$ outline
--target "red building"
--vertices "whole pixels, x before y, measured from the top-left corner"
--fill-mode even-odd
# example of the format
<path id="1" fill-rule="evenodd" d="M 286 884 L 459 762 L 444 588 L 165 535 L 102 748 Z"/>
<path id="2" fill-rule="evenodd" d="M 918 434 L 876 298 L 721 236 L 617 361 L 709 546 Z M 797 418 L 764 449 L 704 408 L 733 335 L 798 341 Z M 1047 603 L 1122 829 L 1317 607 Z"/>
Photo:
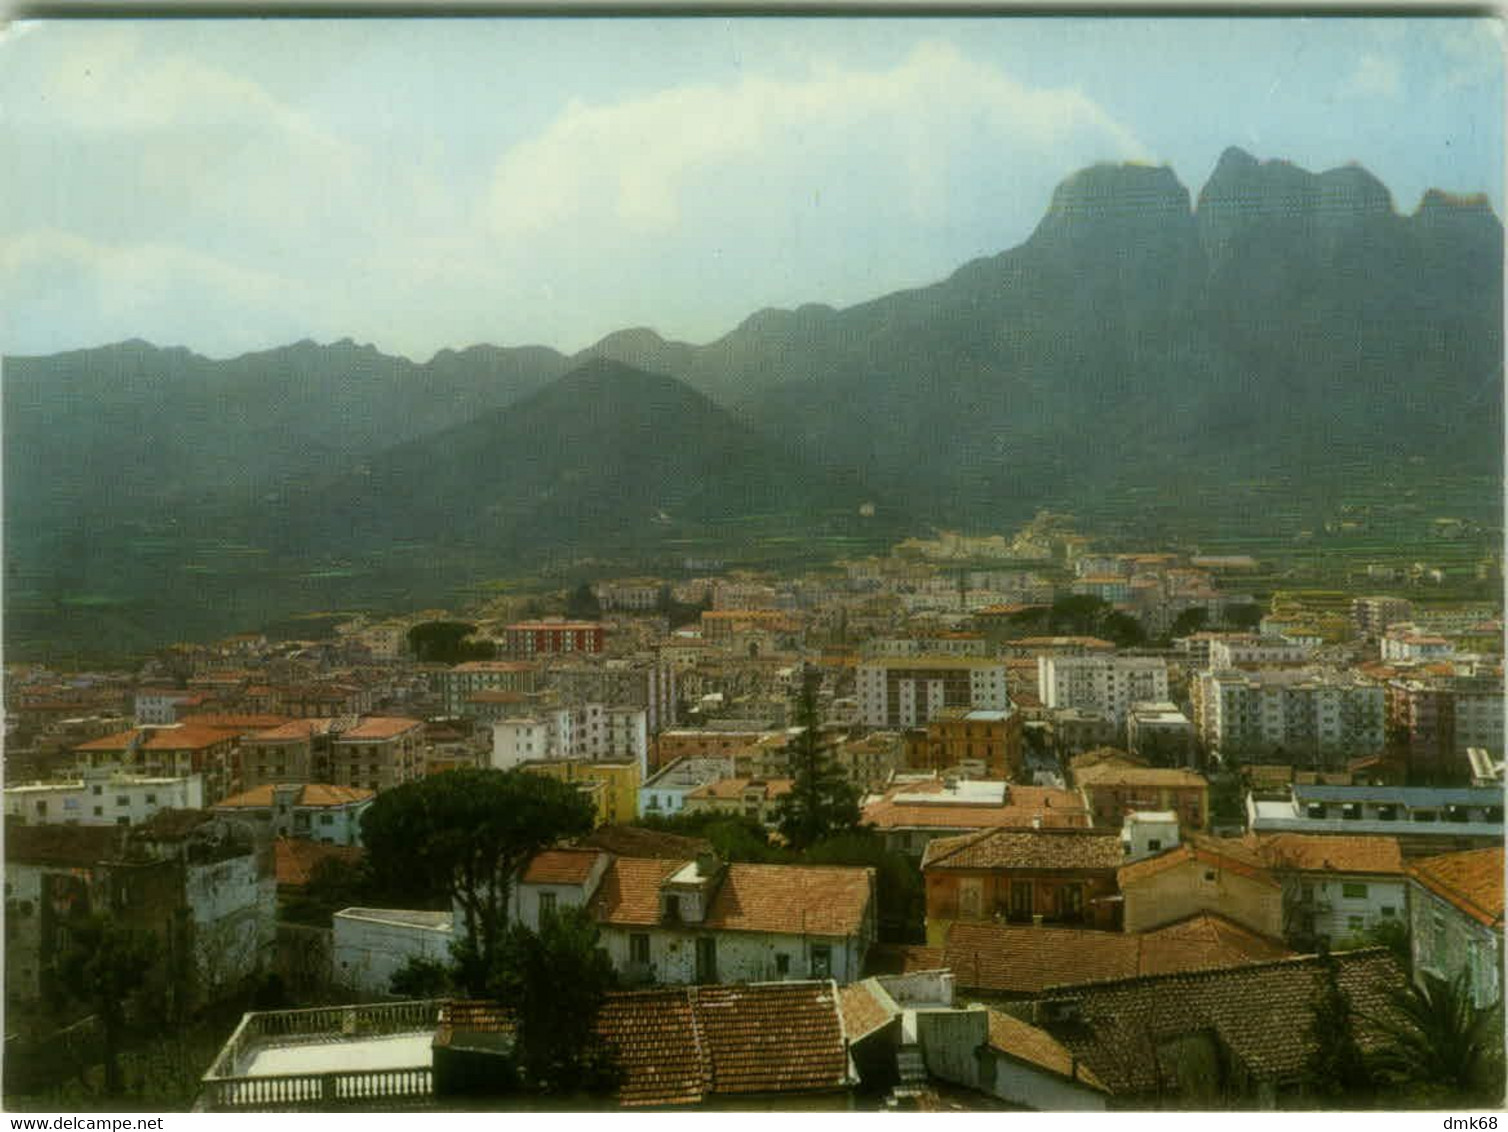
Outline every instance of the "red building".
<path id="1" fill-rule="evenodd" d="M 602 653 L 604 645 L 604 631 L 601 623 L 584 621 L 547 620 L 510 624 L 505 628 L 504 649 L 511 658 L 530 658 L 541 655 Z"/>

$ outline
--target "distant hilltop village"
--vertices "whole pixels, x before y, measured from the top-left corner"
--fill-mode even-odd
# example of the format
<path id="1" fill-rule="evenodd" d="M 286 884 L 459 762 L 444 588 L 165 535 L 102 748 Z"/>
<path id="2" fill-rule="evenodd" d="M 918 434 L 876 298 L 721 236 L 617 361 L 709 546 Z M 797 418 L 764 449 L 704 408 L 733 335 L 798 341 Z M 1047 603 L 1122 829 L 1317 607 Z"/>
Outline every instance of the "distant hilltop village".
<path id="1" fill-rule="evenodd" d="M 1473 1027 L 1501 1004 L 1503 959 L 1503 632 L 1497 566 L 1357 564 L 1340 584 L 1316 588 L 1257 553 L 1103 547 L 1064 515 L 1044 511 L 1012 536 L 947 532 L 801 570 L 723 570 L 688 557 L 679 570 L 519 582 L 462 608 L 310 618 L 303 636 L 257 631 L 161 649 L 130 670 L 6 668 L 7 1099 L 54 1097 L 73 1080 L 114 1098 L 143 1089 L 142 1066 L 177 1057 L 161 1106 L 226 1111 L 484 1107 L 648 1108 L 1071 1110 L 1472 1102 L 1501 1087 L 1501 1055 L 1446 1072 L 1409 1059 L 1418 1003 L 1442 1002 Z M 1356 1077 L 1325 1076 L 1335 1051 L 1355 1051 Z"/>

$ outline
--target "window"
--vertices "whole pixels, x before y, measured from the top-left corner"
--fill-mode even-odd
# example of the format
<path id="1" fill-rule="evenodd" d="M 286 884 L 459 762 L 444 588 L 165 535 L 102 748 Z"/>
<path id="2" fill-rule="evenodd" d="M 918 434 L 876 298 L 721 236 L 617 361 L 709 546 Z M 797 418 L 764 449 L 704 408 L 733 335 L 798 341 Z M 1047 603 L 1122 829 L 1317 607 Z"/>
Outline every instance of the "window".
<path id="1" fill-rule="evenodd" d="M 674 921 L 679 920 L 681 916 L 680 901 L 680 896 L 677 894 L 668 894 L 665 898 L 665 915 L 667 919 Z"/>
<path id="2" fill-rule="evenodd" d="M 814 945 L 811 949 L 811 977 L 816 978 L 830 978 L 832 974 L 831 947 L 827 945 Z"/>
<path id="3" fill-rule="evenodd" d="M 130 824 L 130 820 L 129 816 L 122 815 L 116 818 L 116 825 L 129 826 Z"/>
<path id="4" fill-rule="evenodd" d="M 1392 906 L 1382 906 L 1380 910 L 1381 917 L 1389 919 L 1392 918 L 1396 915 L 1396 909 Z"/>
<path id="5" fill-rule="evenodd" d="M 1161 840 L 1153 838 L 1148 840 L 1148 850 L 1154 852 L 1159 851 L 1162 846 Z"/>
<path id="6" fill-rule="evenodd" d="M 716 957 L 716 940 L 712 937 L 699 937 L 696 942 L 696 975 L 698 983 L 713 983 L 717 982 Z"/>
<path id="7" fill-rule="evenodd" d="M 539 915 L 542 922 L 546 917 L 555 915 L 557 903 L 557 894 L 548 892 L 539 893 L 538 901 Z"/>
<path id="8" fill-rule="evenodd" d="M 116 797 L 116 805 L 119 806 L 125 807 L 129 806 L 130 802 L 129 796 L 120 795 Z"/>
<path id="9" fill-rule="evenodd" d="M 102 795 L 102 785 L 94 785 L 92 788 L 92 793 L 94 796 L 98 796 Z"/>
<path id="10" fill-rule="evenodd" d="M 103 806 L 93 806 L 93 816 L 98 817 L 103 817 Z"/>
<path id="11" fill-rule="evenodd" d="M 648 934 L 633 934 L 629 936 L 630 950 L 630 961 L 635 964 L 647 966 L 650 961 L 650 942 Z"/>
<path id="12" fill-rule="evenodd" d="M 777 953 L 775 957 L 777 974 L 784 976 L 789 975 L 790 963 L 790 956 L 786 953 Z"/>
<path id="13" fill-rule="evenodd" d="M 35 803 L 35 810 L 38 815 L 46 815 L 47 811 L 47 805 L 46 801 L 40 800 Z"/>
<path id="14" fill-rule="evenodd" d="M 329 826 L 334 824 L 334 815 L 326 813 L 320 815 L 320 824 L 323 826 Z"/>
<path id="15" fill-rule="evenodd" d="M 1342 888 L 1342 896 L 1346 899 L 1365 899 L 1367 895 L 1367 885 L 1363 883 L 1343 883 Z"/>

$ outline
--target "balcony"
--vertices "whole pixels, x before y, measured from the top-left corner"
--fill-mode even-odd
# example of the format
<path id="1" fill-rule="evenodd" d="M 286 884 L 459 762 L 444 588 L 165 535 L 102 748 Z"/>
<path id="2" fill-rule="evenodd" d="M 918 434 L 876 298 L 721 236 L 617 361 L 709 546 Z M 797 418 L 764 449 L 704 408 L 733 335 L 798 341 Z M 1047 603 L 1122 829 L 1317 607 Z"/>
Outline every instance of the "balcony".
<path id="1" fill-rule="evenodd" d="M 209 1111 L 316 1110 L 425 1106 L 433 1096 L 432 1046 L 438 1025 L 441 999 L 246 1014 L 202 1080 L 198 1109 Z"/>

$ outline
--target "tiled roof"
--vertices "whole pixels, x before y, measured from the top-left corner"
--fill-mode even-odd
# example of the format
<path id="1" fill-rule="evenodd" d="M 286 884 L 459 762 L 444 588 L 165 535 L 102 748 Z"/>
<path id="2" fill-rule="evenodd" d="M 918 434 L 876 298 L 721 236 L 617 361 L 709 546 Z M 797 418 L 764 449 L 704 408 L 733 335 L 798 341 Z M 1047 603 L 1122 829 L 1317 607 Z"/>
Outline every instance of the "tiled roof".
<path id="1" fill-rule="evenodd" d="M 945 968 L 944 949 L 914 945 L 902 945 L 878 943 L 870 948 L 865 960 L 865 974 L 878 976 L 936 970 Z"/>
<path id="2" fill-rule="evenodd" d="M 663 880 L 687 864 L 689 860 L 669 860 L 649 858 L 617 858 L 609 866 L 588 905 L 591 914 L 600 922 L 621 925 L 654 925 L 660 921 L 659 888 Z"/>
<path id="3" fill-rule="evenodd" d="M 599 850 L 589 849 L 558 848 L 543 851 L 530 860 L 521 878 L 522 883 L 579 886 L 586 882 L 602 854 Z"/>
<path id="4" fill-rule="evenodd" d="M 277 885 L 281 888 L 302 888 L 310 882 L 319 864 L 326 859 L 336 859 L 355 866 L 361 859 L 364 851 L 359 847 L 329 845 L 304 839 L 277 838 L 274 842 L 274 859 Z"/>
<path id="5" fill-rule="evenodd" d="M 974 990 L 1014 995 L 1036 994 L 1050 987 L 1098 982 L 1135 976 L 1243 965 L 1292 955 L 1282 944 L 1216 916 L 1203 913 L 1149 933 L 1122 933 L 1081 929 L 1005 925 L 983 922 L 955 922 L 950 926 L 941 964 L 954 972 L 959 986 Z"/>
<path id="6" fill-rule="evenodd" d="M 1078 1064 L 1071 1052 L 1045 1031 L 1001 1012 L 990 1010 L 988 1014 L 988 1041 L 991 1048 L 1061 1077 L 1087 1086 L 1101 1092 L 1109 1091 L 1087 1066 Z"/>
<path id="7" fill-rule="evenodd" d="M 326 784 L 298 784 L 297 792 L 292 797 L 292 804 L 301 807 L 338 807 L 365 802 L 375 797 L 375 792 L 365 788 Z M 273 806 L 277 785 L 266 784 L 223 799 L 215 804 L 215 808 L 268 808 Z"/>
<path id="8" fill-rule="evenodd" d="M 140 738 L 139 750 L 193 750 L 206 748 L 229 741 L 235 737 L 235 729 L 211 727 L 195 723 L 186 723 L 175 726 L 146 728 L 136 728 L 83 743 L 73 749 L 80 751 L 122 751 L 129 748 L 133 740 Z"/>
<path id="9" fill-rule="evenodd" d="M 940 798 L 937 802 L 897 802 L 892 799 L 897 794 L 943 793 L 944 783 L 938 782 L 904 783 L 893 788 L 882 798 L 863 807 L 863 821 L 883 829 L 909 828 L 952 830 L 978 830 L 998 828 L 1030 829 L 1037 818 L 1045 828 L 1089 828 L 1092 822 L 1081 797 L 1075 792 L 1044 787 L 1010 785 L 1005 805 L 973 805 L 950 803 Z"/>
<path id="10" fill-rule="evenodd" d="M 859 933 L 870 904 L 874 870 L 867 868 L 831 866 L 733 864 L 728 867 L 706 917 L 705 926 L 714 929 L 841 936 Z"/>
<path id="11" fill-rule="evenodd" d="M 596 1025 L 612 1050 L 623 1078 L 618 1097 L 626 1108 L 697 1103 L 708 1095 L 767 1094 L 834 1090 L 851 1085 L 835 984 L 828 981 L 724 986 L 704 986 L 609 994 Z"/>
<path id="12" fill-rule="evenodd" d="M 922 869 L 1117 869 L 1124 861 L 1124 850 L 1118 834 L 1065 829 L 1020 830 L 992 829 L 976 833 L 934 840 L 925 848 Z"/>
<path id="13" fill-rule="evenodd" d="M 1338 984 L 1350 998 L 1358 1043 L 1366 1054 L 1378 1049 L 1385 1040 L 1375 1020 L 1392 1017 L 1390 997 L 1408 978 L 1385 949 L 1336 953 L 1327 960 L 1306 956 L 1234 968 L 1132 978 L 1050 994 L 1043 1001 L 1059 1004 L 1061 1021 L 1044 1020 L 1041 1025 L 1118 1096 L 1178 1092 L 1166 1043 L 1203 1035 L 1212 1038 L 1254 1079 L 1282 1083 L 1298 1078 L 1315 1053 L 1309 1030 L 1325 962 L 1334 963 Z"/>
<path id="14" fill-rule="evenodd" d="M 870 901 L 871 871 L 867 868 L 736 864 L 726 867 L 702 926 L 714 930 L 842 936 L 858 932 Z M 614 925 L 654 925 L 660 922 L 660 884 L 691 862 L 684 860 L 617 858 L 610 864 L 588 906 L 596 920 Z"/>
<path id="15" fill-rule="evenodd" d="M 1485 925 L 1502 927 L 1504 920 L 1504 880 L 1505 852 L 1502 846 L 1451 853 L 1418 860 L 1408 870 L 1409 876 L 1424 887 L 1452 904 L 1470 917 Z"/>
<path id="16" fill-rule="evenodd" d="M 720 779 L 699 787 L 688 794 L 688 798 L 731 800 L 741 799 L 747 791 L 758 791 L 768 798 L 774 798 L 791 792 L 794 780 L 788 778 L 753 779 L 744 778 Z"/>
<path id="17" fill-rule="evenodd" d="M 839 1003 L 846 1036 L 850 1042 L 857 1042 L 885 1025 L 897 1016 L 893 1000 L 882 1001 L 877 985 L 872 979 L 865 979 L 839 988 Z"/>
<path id="18" fill-rule="evenodd" d="M 181 722 L 237 731 L 245 737 L 285 726 L 291 722 L 304 723 L 314 722 L 306 720 L 291 721 L 284 715 L 269 713 L 193 712 L 180 714 L 179 718 Z"/>
<path id="19" fill-rule="evenodd" d="M 620 825 L 605 825 L 577 842 L 578 846 L 602 849 L 621 857 L 676 859 L 690 859 L 701 853 L 712 849 L 711 842 L 701 838 L 686 837 L 636 826 Z"/>
<path id="20" fill-rule="evenodd" d="M 382 717 L 375 716 L 362 719 L 356 726 L 345 731 L 338 736 L 338 741 L 378 741 L 394 738 L 417 728 L 423 728 L 423 721 L 401 717 Z"/>
<path id="21" fill-rule="evenodd" d="M 1247 835 L 1245 843 L 1276 869 L 1288 868 L 1309 871 L 1380 874 L 1402 877 L 1404 866 L 1397 838 L 1384 836 L 1339 836 L 1281 833 L 1265 836 Z"/>
<path id="22" fill-rule="evenodd" d="M 122 828 L 115 826 L 22 825 L 8 819 L 4 824 L 5 859 L 8 863 L 86 867 L 117 856 L 123 837 Z"/>
<path id="23" fill-rule="evenodd" d="M 1123 889 L 1172 868 L 1198 863 L 1220 868 L 1273 887 L 1280 887 L 1280 883 L 1273 875 L 1267 863 L 1239 840 L 1232 838 L 1216 838 L 1190 833 L 1186 841 L 1159 854 L 1121 867 L 1117 875 L 1118 884 Z"/>
<path id="24" fill-rule="evenodd" d="M 330 718 L 307 718 L 295 720 L 257 732 L 246 737 L 246 741 L 251 743 L 272 742 L 284 742 L 328 734 L 335 720 Z"/>
<path id="25" fill-rule="evenodd" d="M 1195 772 L 1178 768 L 1138 767 L 1122 765 L 1110 760 L 1098 764 L 1076 768 L 1074 772 L 1076 782 L 1082 786 L 1121 786 L 1179 788 L 1203 788 L 1208 786 L 1206 779 Z"/>

